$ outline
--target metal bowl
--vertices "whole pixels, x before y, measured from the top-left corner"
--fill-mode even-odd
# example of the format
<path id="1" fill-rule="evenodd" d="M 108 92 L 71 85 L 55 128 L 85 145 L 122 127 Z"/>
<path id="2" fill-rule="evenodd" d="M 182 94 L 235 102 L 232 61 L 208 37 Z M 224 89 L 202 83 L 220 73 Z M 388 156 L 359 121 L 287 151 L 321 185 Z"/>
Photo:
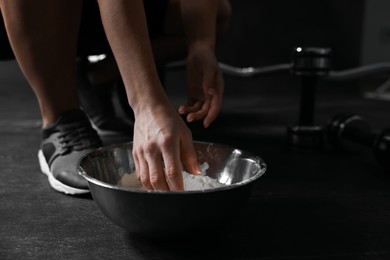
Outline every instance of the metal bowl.
<path id="1" fill-rule="evenodd" d="M 206 162 L 209 167 L 206 171 L 206 175 L 217 180 L 227 186 L 218 188 L 194 191 L 158 191 L 144 190 L 131 185 L 124 185 L 123 179 L 134 179 L 135 166 L 132 155 L 132 143 L 120 144 L 98 149 L 82 158 L 77 165 L 78 172 L 87 179 L 92 196 L 100 209 L 112 222 L 132 233 L 148 237 L 180 237 L 191 232 L 208 229 L 213 230 L 225 226 L 234 214 L 238 212 L 248 199 L 254 182 L 266 172 L 266 165 L 261 158 L 250 153 L 224 145 L 200 142 L 194 142 L 199 164 Z"/>

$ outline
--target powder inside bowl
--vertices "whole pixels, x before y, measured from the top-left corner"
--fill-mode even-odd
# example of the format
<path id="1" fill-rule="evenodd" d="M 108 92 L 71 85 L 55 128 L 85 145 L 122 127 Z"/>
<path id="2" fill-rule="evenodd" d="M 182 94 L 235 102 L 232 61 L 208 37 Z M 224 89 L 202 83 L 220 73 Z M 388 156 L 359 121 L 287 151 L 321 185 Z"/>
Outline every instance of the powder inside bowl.
<path id="1" fill-rule="evenodd" d="M 201 175 L 194 175 L 189 173 L 185 171 L 182 172 L 183 176 L 184 188 L 184 190 L 188 191 L 199 190 L 203 190 L 217 188 L 226 186 L 226 185 L 219 182 L 215 179 L 206 176 L 206 172 L 209 167 L 208 163 L 204 161 L 204 163 L 199 165 L 199 166 L 201 170 Z"/>
<path id="2" fill-rule="evenodd" d="M 219 182 L 218 181 L 207 176 L 201 175 L 194 175 L 183 171 L 184 190 L 188 191 L 199 190 L 203 190 L 217 188 L 226 186 L 226 185 Z"/>
<path id="3" fill-rule="evenodd" d="M 187 191 L 204 190 L 217 188 L 221 187 L 225 187 L 226 185 L 219 182 L 215 179 L 206 176 L 206 172 L 209 167 L 206 161 L 205 163 L 201 164 L 200 167 L 202 174 L 200 175 L 194 175 L 189 173 L 185 171 L 182 171 L 184 186 L 184 190 Z M 124 174 L 117 184 L 120 186 L 128 187 L 131 188 L 144 189 L 142 185 L 138 179 L 135 174 Z"/>

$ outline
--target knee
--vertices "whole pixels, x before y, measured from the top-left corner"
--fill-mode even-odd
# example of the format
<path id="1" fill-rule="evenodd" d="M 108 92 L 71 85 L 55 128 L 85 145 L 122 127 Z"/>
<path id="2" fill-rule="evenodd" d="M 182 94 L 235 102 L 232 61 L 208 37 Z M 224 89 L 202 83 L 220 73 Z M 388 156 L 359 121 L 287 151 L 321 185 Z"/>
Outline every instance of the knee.
<path id="1" fill-rule="evenodd" d="M 219 0 L 218 12 L 217 21 L 217 36 L 218 38 L 223 36 L 229 24 L 232 10 L 231 11 L 231 6 L 229 0 Z"/>

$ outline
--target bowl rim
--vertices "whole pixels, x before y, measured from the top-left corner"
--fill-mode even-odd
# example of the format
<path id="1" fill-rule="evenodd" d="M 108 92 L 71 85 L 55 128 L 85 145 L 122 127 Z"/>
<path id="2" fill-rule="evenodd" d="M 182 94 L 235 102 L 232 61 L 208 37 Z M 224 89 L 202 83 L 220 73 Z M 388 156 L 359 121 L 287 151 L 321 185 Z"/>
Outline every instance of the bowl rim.
<path id="1" fill-rule="evenodd" d="M 87 174 L 81 166 L 81 163 L 88 157 L 96 153 L 101 153 L 102 151 L 112 149 L 116 147 L 120 147 L 126 145 L 131 145 L 133 141 L 123 143 L 113 144 L 106 146 L 100 147 L 89 153 L 82 156 L 78 161 L 76 165 L 76 169 L 79 175 L 83 177 L 90 183 L 92 183 L 98 186 L 108 188 L 114 190 L 131 191 L 131 192 L 147 194 L 165 194 L 169 195 L 176 194 L 187 195 L 185 194 L 209 193 L 216 192 L 224 190 L 228 190 L 236 188 L 241 187 L 253 182 L 261 177 L 265 173 L 267 169 L 267 165 L 263 159 L 259 156 L 255 155 L 251 152 L 246 151 L 239 149 L 231 147 L 233 146 L 218 143 L 201 141 L 195 141 L 194 139 L 193 143 L 201 144 L 214 145 L 225 147 L 239 151 L 248 155 L 250 155 L 250 159 L 256 162 L 260 166 L 260 170 L 253 176 L 248 179 L 233 184 L 211 189 L 196 190 L 184 191 L 175 191 L 153 190 L 144 190 L 136 188 L 125 187 L 107 183 L 97 179 Z"/>

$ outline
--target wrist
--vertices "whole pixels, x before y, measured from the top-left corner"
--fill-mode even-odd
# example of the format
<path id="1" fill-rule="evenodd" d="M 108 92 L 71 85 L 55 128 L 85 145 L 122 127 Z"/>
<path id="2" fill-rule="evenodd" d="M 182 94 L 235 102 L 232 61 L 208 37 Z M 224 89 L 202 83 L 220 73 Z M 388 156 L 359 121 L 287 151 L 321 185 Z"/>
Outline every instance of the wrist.
<path id="1" fill-rule="evenodd" d="M 171 105 L 168 98 L 165 93 L 162 89 L 162 86 L 160 91 L 160 89 L 155 89 L 151 92 L 153 93 L 144 92 L 139 96 L 135 96 L 131 98 L 129 98 L 129 104 L 133 110 L 134 114 L 137 119 L 138 115 L 147 112 L 151 112 L 157 110 L 165 109 L 171 106 Z"/>
<path id="2" fill-rule="evenodd" d="M 188 51 L 189 53 L 194 52 L 201 50 L 203 50 L 214 51 L 215 47 L 215 46 L 214 42 L 207 40 L 198 40 L 196 41 L 190 42 L 188 45 Z"/>

